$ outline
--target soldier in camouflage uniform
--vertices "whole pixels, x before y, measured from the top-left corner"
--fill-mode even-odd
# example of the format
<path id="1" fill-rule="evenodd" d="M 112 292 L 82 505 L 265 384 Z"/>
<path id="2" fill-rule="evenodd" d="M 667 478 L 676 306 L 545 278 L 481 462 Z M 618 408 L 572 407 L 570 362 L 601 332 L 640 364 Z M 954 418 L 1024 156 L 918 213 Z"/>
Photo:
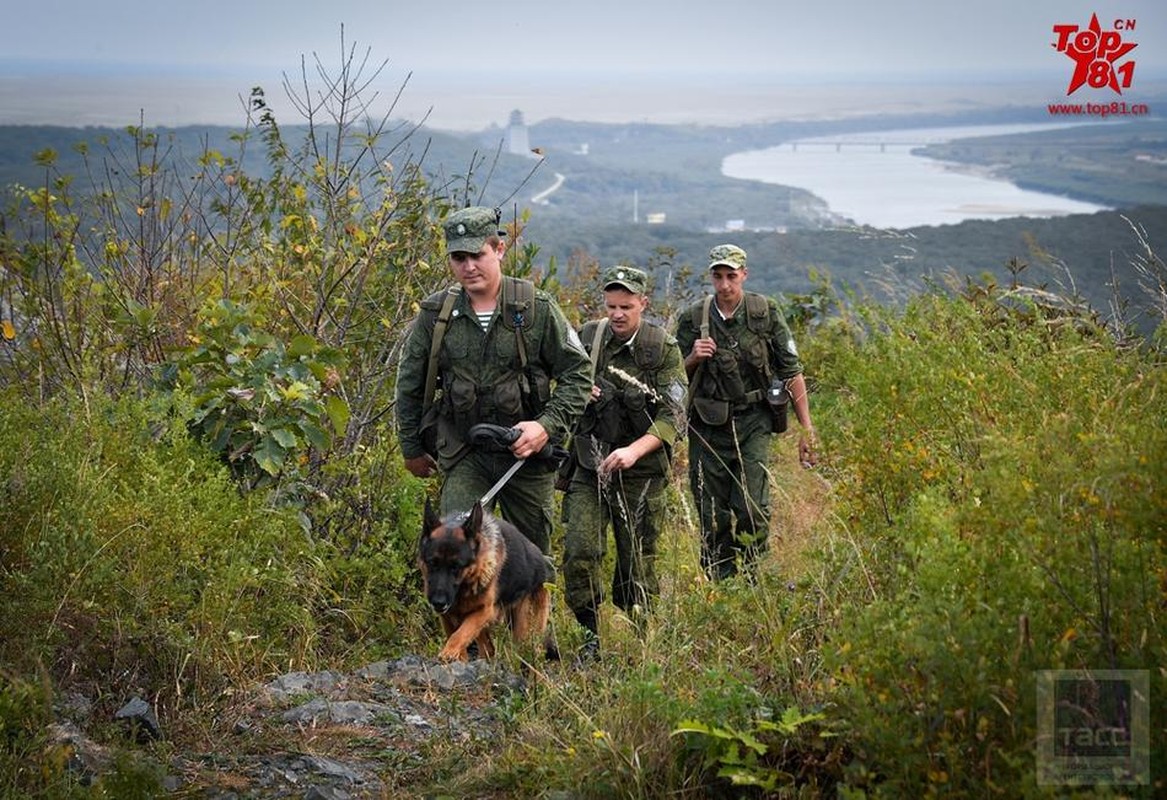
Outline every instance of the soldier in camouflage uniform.
<path id="1" fill-rule="evenodd" d="M 784 387 L 803 431 L 799 443 L 800 461 L 808 467 L 815 463 L 815 437 L 802 370 L 793 338 L 774 300 L 743 289 L 747 273 L 745 250 L 727 243 L 710 250 L 710 268 L 715 295 L 689 307 L 679 319 L 676 336 L 690 381 L 689 434 L 690 487 L 699 511 L 702 541 L 701 558 L 706 574 L 713 580 L 729 577 L 741 569 L 752 571 L 760 554 L 766 550 L 769 530 L 770 506 L 768 466 L 776 410 L 767 403 L 768 390 Z"/>
<path id="2" fill-rule="evenodd" d="M 565 529 L 564 577 L 566 602 L 588 634 L 581 656 L 588 658 L 599 654 L 597 611 L 603 596 L 603 566 L 609 523 L 613 531 L 617 558 L 610 592 L 613 603 L 639 621 L 659 591 L 654 562 L 665 502 L 669 468 L 686 381 L 676 341 L 661 327 L 641 318 L 648 301 L 646 273 L 619 265 L 606 271 L 603 282 L 606 318 L 585 324 L 580 336 L 595 366 L 591 398 L 572 438 L 571 475 L 563 502 Z"/>
<path id="3" fill-rule="evenodd" d="M 471 207 L 454 212 L 443 222 L 450 268 L 459 283 L 424 300 L 408 336 L 397 376 L 396 407 L 400 445 L 407 469 L 416 476 L 428 477 L 440 469 L 444 476 L 440 503 L 442 515 L 469 510 L 497 481 L 514 462 L 538 454 L 551 439 L 562 442 L 582 412 L 590 390 L 589 358 L 554 298 L 525 281 L 502 275 L 501 261 L 505 251 L 498 209 Z M 555 463 L 534 459 L 522 467 L 497 495 L 498 510 L 547 555 L 550 551 Z M 472 452 L 465 438 L 470 427 L 481 421 L 520 430 L 508 453 L 499 453 L 480 448 Z M 436 329 L 443 314 L 449 316 L 437 355 L 434 400 L 427 404 L 427 372 Z"/>

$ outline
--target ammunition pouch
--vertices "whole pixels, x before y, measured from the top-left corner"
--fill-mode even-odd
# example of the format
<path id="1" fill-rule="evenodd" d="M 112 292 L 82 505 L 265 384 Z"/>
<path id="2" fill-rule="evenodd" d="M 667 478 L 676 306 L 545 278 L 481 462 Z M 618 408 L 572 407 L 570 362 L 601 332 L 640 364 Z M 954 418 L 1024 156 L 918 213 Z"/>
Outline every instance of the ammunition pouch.
<path id="1" fill-rule="evenodd" d="M 730 413 L 730 405 L 728 401 L 704 397 L 693 397 L 692 404 L 694 409 L 701 420 L 710 426 L 720 426 L 728 422 Z"/>
<path id="2" fill-rule="evenodd" d="M 623 413 L 619 396 L 619 389 L 611 382 L 601 378 L 596 380 L 596 385 L 600 387 L 600 396 L 587 405 L 584 412 L 584 417 L 581 421 L 580 428 L 581 433 L 588 434 L 592 438 L 606 442 L 618 442 L 622 432 Z"/>
<path id="3" fill-rule="evenodd" d="M 495 385 L 480 409 L 480 419 L 487 419 L 496 421 L 500 424 L 512 425 L 525 417 L 522 387 L 518 380 L 505 380 Z"/>
<path id="4" fill-rule="evenodd" d="M 477 386 L 471 381 L 454 375 L 449 383 L 449 391 L 443 394 L 443 403 L 448 405 L 450 416 L 456 421 L 470 421 L 476 414 L 478 395 Z"/>
<path id="5" fill-rule="evenodd" d="M 589 434 L 581 434 L 573 437 L 572 448 L 572 459 L 581 467 L 590 471 L 597 471 L 600 465 L 611 450 L 611 445 L 597 437 Z"/>
<path id="6" fill-rule="evenodd" d="M 739 367 L 739 361 L 735 354 L 728 349 L 718 349 L 710 360 L 709 374 L 717 386 L 717 390 L 709 394 L 734 402 L 746 394 L 746 386 Z"/>
<path id="7" fill-rule="evenodd" d="M 566 491 L 570 486 L 573 478 L 578 466 L 578 461 L 574 453 L 574 443 L 570 453 L 559 465 L 554 485 L 556 490 L 561 491 Z"/>
<path id="8" fill-rule="evenodd" d="M 541 415 L 551 396 L 551 381 L 548 375 L 540 369 L 529 368 L 525 376 L 524 385 L 528 390 L 527 394 L 522 398 L 526 419 L 536 419 Z"/>

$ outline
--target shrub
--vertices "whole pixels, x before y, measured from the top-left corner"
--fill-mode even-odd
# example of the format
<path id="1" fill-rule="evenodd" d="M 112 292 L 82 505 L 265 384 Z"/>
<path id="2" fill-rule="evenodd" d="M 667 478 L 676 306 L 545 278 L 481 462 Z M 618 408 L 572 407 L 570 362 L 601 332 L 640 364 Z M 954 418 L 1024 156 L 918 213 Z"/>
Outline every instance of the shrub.
<path id="1" fill-rule="evenodd" d="M 932 294 L 913 299 L 900 315 L 884 310 L 868 317 L 868 338 L 833 356 L 831 374 L 823 377 L 838 404 L 820 418 L 838 476 L 840 514 L 858 531 L 875 579 L 870 586 L 847 588 L 829 601 L 847 609 L 825 648 L 839 720 L 847 724 L 854 753 L 847 781 L 874 796 L 978 796 L 993 786 L 1034 793 L 1035 670 L 1142 668 L 1162 662 L 1166 645 L 1156 621 L 1157 578 L 1165 567 L 1164 498 L 1154 488 L 1167 470 L 1167 433 L 1146 421 L 1165 418 L 1164 374 L 1141 351 L 1120 349 L 1094 325 L 1050 325 L 1047 318 L 1006 308 L 993 287 L 970 300 Z M 853 563 L 854 554 L 842 550 L 828 557 L 838 571 Z M 1152 689 L 1152 718 L 1163 713 L 1162 690 Z"/>
<path id="2" fill-rule="evenodd" d="M 188 693 L 208 697 L 223 684 L 306 662 L 317 622 L 305 610 L 320 587 L 310 566 L 314 547 L 291 512 L 280 512 L 239 494 L 225 468 L 177 426 L 136 401 L 92 403 L 88 408 L 61 400 L 36 408 L 11 397 L 0 427 L 0 476 L 5 502 L 0 504 L 0 547 L 6 567 L 1 583 L 11 611 L 1 620 L 4 661 L 27 670 L 43 659 L 54 678 L 96 682 L 113 694 L 150 689 L 172 704 Z"/>
<path id="3" fill-rule="evenodd" d="M 170 367 L 179 390 L 191 397 L 189 410 L 183 409 L 190 425 L 200 432 L 212 451 L 218 452 L 247 489 L 278 487 L 278 501 L 303 506 L 309 457 L 320 459 L 328 453 L 335 435 L 344 436 L 349 417 L 348 404 L 332 390 L 339 385 L 343 359 L 337 351 L 321 347 L 312 336 L 301 334 L 286 344 L 261 328 L 262 322 L 249 307 L 221 299 L 202 310 L 190 345 Z"/>

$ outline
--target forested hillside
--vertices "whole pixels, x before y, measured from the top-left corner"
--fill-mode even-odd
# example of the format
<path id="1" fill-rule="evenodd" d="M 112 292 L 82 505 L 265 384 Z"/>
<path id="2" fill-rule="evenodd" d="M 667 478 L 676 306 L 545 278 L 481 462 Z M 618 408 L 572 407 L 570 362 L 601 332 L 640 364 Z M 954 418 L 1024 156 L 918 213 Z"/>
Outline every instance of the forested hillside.
<path id="1" fill-rule="evenodd" d="M 753 288 L 773 294 L 806 292 L 813 284 L 811 270 L 861 292 L 879 293 L 889 275 L 910 286 L 948 274 L 978 276 L 988 273 L 1008 281 L 1008 264 L 1015 259 L 1030 265 L 1030 280 L 1064 285 L 1101 310 L 1130 299 L 1139 281 L 1130 264 L 1146 242 L 1154 246 L 1167 240 L 1167 167 L 1160 163 L 1166 127 L 1155 121 L 1074 129 L 1074 148 L 1063 148 L 1065 133 L 1026 134 L 932 147 L 937 156 L 988 164 L 1036 188 L 1085 196 L 1066 182 L 1089 182 L 1093 199 L 1122 206 L 1120 211 L 1044 219 L 1016 218 L 894 231 L 863 229 L 833 221 L 819 200 L 799 189 L 726 178 L 720 174 L 721 159 L 730 153 L 792 138 L 864 127 L 963 123 L 971 120 L 966 114 L 721 128 L 693 126 L 613 125 L 552 121 L 532 125 L 531 138 L 543 152 L 543 159 L 506 154 L 502 129 L 456 135 L 395 121 L 383 132 L 381 157 L 400 166 L 413 165 L 451 202 L 483 202 L 526 214 L 522 243 L 538 247 L 537 264 L 557 263 L 560 274 L 592 264 L 626 263 L 675 271 L 701 264 L 710 247 L 730 237 L 719 229 L 729 217 L 750 223 L 731 237 L 750 252 Z M 137 169 L 131 138 L 124 130 L 0 126 L 0 185 L 39 186 L 52 177 L 36 156 L 53 150 L 55 172 L 72 176 L 75 191 L 102 187 L 114 177 Z M 233 159 L 251 175 L 270 173 L 254 129 L 186 128 L 154 131 L 158 151 L 194 175 L 207 151 Z M 634 224 L 634 197 L 646 208 L 669 208 L 666 225 Z M 1004 110 L 975 117 L 977 123 L 1027 119 L 1025 112 Z M 306 135 L 303 125 L 286 125 L 281 132 L 294 147 Z M 531 204 L 531 198 L 555 184 L 559 174 L 565 180 L 546 203 Z"/>

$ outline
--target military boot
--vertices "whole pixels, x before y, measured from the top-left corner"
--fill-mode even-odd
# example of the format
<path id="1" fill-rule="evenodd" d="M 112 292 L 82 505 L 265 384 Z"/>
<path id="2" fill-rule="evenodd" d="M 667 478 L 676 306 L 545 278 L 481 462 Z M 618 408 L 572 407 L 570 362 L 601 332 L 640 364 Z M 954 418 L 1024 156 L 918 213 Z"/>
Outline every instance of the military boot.
<path id="1" fill-rule="evenodd" d="M 595 608 L 585 608 L 574 611 L 577 621 L 585 630 L 585 638 L 576 655 L 576 663 L 580 666 L 600 660 L 600 643 L 598 629 L 598 617 Z"/>

